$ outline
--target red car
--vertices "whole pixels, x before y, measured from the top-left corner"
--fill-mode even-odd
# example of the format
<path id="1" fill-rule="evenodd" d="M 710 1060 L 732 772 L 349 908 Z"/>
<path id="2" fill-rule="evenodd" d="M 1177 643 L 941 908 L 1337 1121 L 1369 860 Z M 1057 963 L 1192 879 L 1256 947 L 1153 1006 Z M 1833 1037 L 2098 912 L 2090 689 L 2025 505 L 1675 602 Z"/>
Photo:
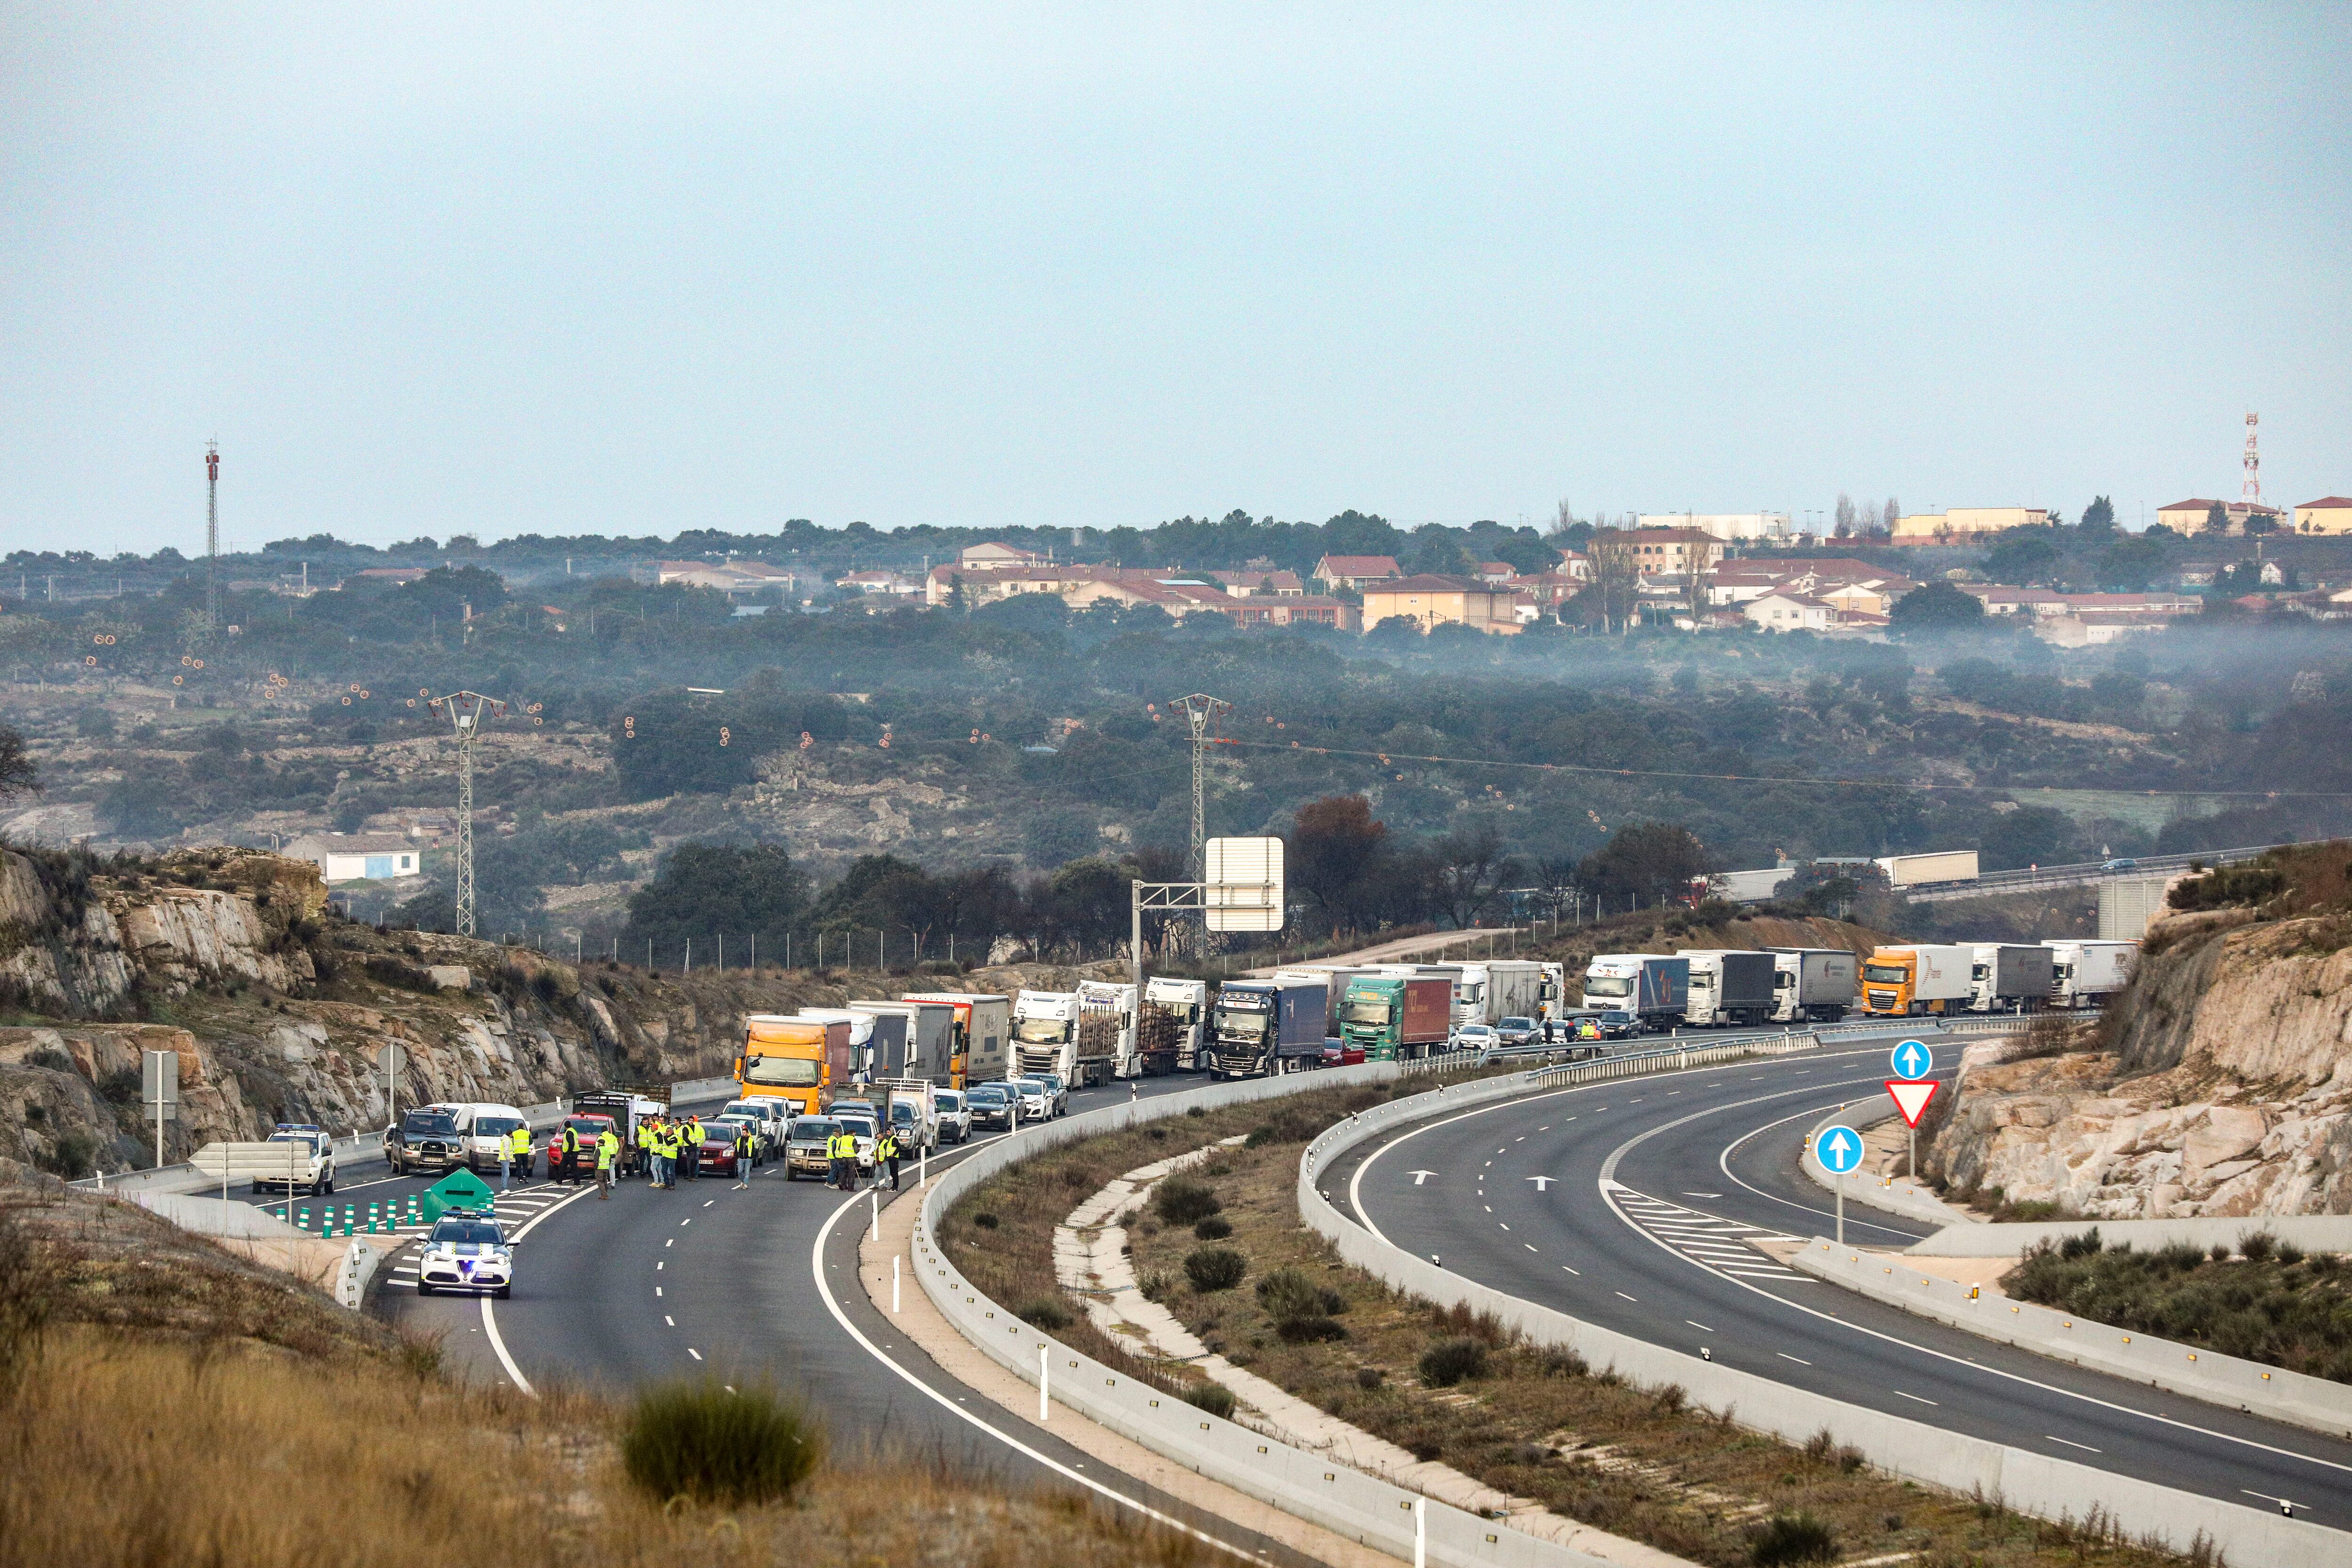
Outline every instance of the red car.
<path id="1" fill-rule="evenodd" d="M 724 1174 L 731 1177 L 737 1174 L 738 1162 L 727 1130 L 706 1125 L 706 1142 L 701 1145 L 697 1168 L 700 1174 Z"/>
<path id="2" fill-rule="evenodd" d="M 1320 1060 L 1323 1067 L 1329 1068 L 1363 1064 L 1367 1058 L 1363 1047 L 1347 1045 L 1338 1040 L 1328 1040 L 1322 1049 Z"/>
<path id="3" fill-rule="evenodd" d="M 593 1181 L 597 1165 L 597 1142 L 605 1131 L 615 1130 L 612 1119 L 602 1115 L 576 1114 L 568 1117 L 551 1135 L 545 1149 L 549 1180 L 555 1182 Z M 568 1156 L 563 1145 L 566 1129 L 576 1134 L 579 1147 Z"/>

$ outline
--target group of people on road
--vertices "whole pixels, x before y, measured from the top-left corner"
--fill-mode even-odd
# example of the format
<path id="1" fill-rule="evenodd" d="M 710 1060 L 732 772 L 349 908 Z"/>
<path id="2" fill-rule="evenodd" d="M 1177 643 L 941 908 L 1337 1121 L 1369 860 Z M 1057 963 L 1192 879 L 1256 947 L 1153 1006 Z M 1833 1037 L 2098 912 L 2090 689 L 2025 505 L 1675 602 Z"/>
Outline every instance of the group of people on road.
<path id="1" fill-rule="evenodd" d="M 860 1172 L 856 1135 L 845 1128 L 838 1127 L 828 1138 L 826 1151 L 829 1165 L 828 1186 L 852 1192 L 859 1190 Z M 875 1181 L 878 1187 L 886 1170 L 891 1192 L 899 1191 L 902 1147 L 894 1131 L 885 1127 L 877 1137 L 874 1146 Z"/>
<path id="2" fill-rule="evenodd" d="M 639 1121 L 636 1134 L 644 1157 L 643 1163 L 653 1187 L 673 1191 L 681 1173 L 688 1180 L 698 1180 L 707 1135 L 697 1114 L 679 1118 L 663 1112 Z"/>
<path id="3" fill-rule="evenodd" d="M 608 1198 L 622 1153 L 621 1140 L 608 1124 L 602 1131 L 584 1141 L 577 1125 L 568 1121 L 550 1142 L 547 1152 L 550 1174 L 554 1177 L 560 1171 L 578 1173 L 584 1154 L 593 1155 L 600 1200 Z M 519 1125 L 507 1134 L 506 1158 L 501 1163 L 501 1190 L 509 1190 L 517 1173 L 528 1180 L 533 1161 L 530 1132 L 527 1125 Z"/>

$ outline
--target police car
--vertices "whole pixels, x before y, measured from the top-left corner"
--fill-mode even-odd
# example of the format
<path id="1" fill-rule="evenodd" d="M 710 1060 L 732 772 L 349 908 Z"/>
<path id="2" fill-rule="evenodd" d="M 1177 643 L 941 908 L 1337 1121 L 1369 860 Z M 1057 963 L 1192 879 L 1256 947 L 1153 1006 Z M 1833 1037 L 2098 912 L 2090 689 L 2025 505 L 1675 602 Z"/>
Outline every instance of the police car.
<path id="1" fill-rule="evenodd" d="M 416 1289 L 420 1297 L 442 1290 L 487 1292 L 501 1300 L 509 1298 L 512 1281 L 512 1244 L 506 1239 L 500 1223 L 487 1212 L 451 1212 L 437 1221 L 425 1239 L 419 1261 Z"/>

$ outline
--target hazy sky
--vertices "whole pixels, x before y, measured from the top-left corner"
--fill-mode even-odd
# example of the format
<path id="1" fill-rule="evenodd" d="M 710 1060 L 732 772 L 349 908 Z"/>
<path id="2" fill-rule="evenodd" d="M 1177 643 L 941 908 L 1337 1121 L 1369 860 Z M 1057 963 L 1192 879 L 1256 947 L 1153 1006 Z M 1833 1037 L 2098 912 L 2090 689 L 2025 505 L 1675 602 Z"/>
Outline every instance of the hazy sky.
<path id="1" fill-rule="evenodd" d="M 2186 494 L 2237 497 L 2245 412 L 2260 410 L 2270 500 L 2352 492 L 2352 7 L 2305 5 L 1623 7 L 1311 5 L 908 6 L 5 5 L 0 32 L 0 543 L 116 550 L 202 543 L 204 440 L 224 447 L 223 534 L 241 545 L 320 530 L 363 539 L 821 524 L 1136 524 L 1235 508 L 1313 521 L 1351 506 L 1402 521 L 1544 520 L 1551 510 L 1828 509 L 1839 490 L 1928 507 L 2116 500 L 2126 522 Z"/>

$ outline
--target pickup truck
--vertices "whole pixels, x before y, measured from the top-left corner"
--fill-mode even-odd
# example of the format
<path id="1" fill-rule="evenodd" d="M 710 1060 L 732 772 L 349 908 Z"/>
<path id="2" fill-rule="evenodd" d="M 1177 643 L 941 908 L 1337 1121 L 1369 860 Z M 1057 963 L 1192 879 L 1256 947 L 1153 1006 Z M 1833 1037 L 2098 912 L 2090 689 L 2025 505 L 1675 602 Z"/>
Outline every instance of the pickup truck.
<path id="1" fill-rule="evenodd" d="M 404 1111 L 399 1123 L 385 1132 L 383 1148 L 386 1162 L 396 1174 L 404 1175 L 425 1171 L 447 1172 L 463 1163 L 465 1159 L 454 1106 L 428 1105 Z"/>
<path id="2" fill-rule="evenodd" d="M 332 1194 L 336 1169 L 331 1135 L 319 1129 L 280 1129 L 267 1142 L 210 1143 L 191 1159 L 192 1167 L 225 1181 L 245 1177 L 256 1193 L 275 1186 L 320 1196 Z"/>

